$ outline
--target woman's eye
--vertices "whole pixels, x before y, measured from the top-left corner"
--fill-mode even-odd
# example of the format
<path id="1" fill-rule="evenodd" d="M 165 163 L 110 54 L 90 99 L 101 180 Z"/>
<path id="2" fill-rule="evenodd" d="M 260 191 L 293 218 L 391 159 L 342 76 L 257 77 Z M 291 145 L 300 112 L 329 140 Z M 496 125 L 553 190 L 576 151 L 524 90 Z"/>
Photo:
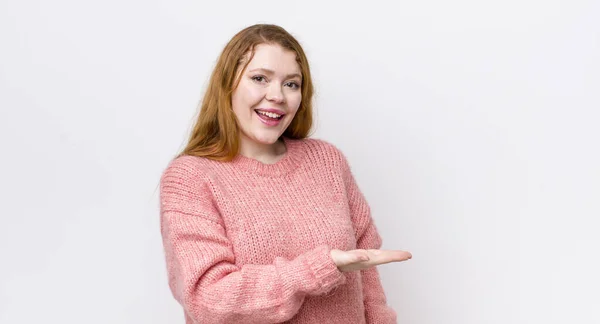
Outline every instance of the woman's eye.
<path id="1" fill-rule="evenodd" d="M 265 78 L 262 76 L 256 76 L 252 77 L 252 80 L 259 82 L 261 82 L 265 81 Z"/>
<path id="2" fill-rule="evenodd" d="M 293 89 L 298 89 L 300 87 L 298 83 L 294 82 L 290 82 L 286 84 L 288 85 L 287 86 L 291 87 Z"/>

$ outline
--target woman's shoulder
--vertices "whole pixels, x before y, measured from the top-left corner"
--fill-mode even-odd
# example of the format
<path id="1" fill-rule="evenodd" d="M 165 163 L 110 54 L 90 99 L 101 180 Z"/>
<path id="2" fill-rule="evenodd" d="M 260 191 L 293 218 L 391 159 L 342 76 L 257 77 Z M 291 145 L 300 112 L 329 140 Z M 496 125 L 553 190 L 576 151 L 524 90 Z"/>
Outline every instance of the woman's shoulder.
<path id="1" fill-rule="evenodd" d="M 204 178 L 209 174 L 210 174 L 213 167 L 214 161 L 206 158 L 187 155 L 183 155 L 172 159 L 164 170 L 161 177 L 163 180 L 167 178 L 175 178 L 198 181 Z"/>
<path id="2" fill-rule="evenodd" d="M 188 155 L 181 155 L 171 160 L 167 168 L 167 169 L 181 169 L 190 170 L 203 169 L 210 168 L 211 162 L 214 162 L 207 158 Z"/>
<path id="3" fill-rule="evenodd" d="M 315 138 L 306 138 L 298 141 L 303 143 L 307 155 L 311 156 L 314 160 L 319 161 L 323 161 L 323 160 L 335 163 L 336 164 L 342 165 L 346 163 L 346 159 L 341 149 L 336 145 L 329 141 L 323 139 Z"/>
<path id="4" fill-rule="evenodd" d="M 331 142 L 323 139 L 318 138 L 314 138 L 307 138 L 296 140 L 304 144 L 304 146 L 313 151 L 321 153 L 329 153 L 340 154 L 341 152 L 338 147 Z"/>

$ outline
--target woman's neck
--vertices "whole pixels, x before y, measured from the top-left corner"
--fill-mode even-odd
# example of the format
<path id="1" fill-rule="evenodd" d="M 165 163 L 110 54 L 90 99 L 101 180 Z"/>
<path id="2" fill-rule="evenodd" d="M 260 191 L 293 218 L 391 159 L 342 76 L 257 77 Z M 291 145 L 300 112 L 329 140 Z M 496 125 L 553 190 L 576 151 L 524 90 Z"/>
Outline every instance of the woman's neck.
<path id="1" fill-rule="evenodd" d="M 240 154 L 246 157 L 251 158 L 263 163 L 268 164 L 273 164 L 275 163 L 285 156 L 285 154 L 287 151 L 285 144 L 281 139 L 272 144 L 266 144 L 258 143 L 242 135 L 240 139 Z"/>

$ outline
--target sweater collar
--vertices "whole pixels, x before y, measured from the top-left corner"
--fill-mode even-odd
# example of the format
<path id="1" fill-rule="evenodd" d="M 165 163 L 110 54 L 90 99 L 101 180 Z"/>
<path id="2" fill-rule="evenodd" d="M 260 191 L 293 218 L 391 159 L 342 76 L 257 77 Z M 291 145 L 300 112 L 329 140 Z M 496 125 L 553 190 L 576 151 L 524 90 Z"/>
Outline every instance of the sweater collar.
<path id="1" fill-rule="evenodd" d="M 255 159 L 238 154 L 231 162 L 234 166 L 249 172 L 268 177 L 279 177 L 295 170 L 300 164 L 305 154 L 302 149 L 302 141 L 288 138 L 282 137 L 286 147 L 286 154 L 279 160 L 272 164 L 263 163 Z"/>

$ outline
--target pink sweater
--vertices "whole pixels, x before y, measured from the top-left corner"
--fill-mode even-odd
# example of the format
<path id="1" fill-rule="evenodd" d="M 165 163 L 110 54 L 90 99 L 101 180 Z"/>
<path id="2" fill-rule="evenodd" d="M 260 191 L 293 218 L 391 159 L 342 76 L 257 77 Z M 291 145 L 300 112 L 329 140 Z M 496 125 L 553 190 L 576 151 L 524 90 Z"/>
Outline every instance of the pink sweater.
<path id="1" fill-rule="evenodd" d="M 340 272 L 329 255 L 330 249 L 346 250 L 380 248 L 381 239 L 371 217 L 369 208 L 353 177 L 348 164 L 342 153 L 332 145 L 317 139 L 294 140 L 285 139 L 287 154 L 275 164 L 267 164 L 239 155 L 231 162 L 220 162 L 198 157 L 184 156 L 173 160 L 161 176 L 160 197 L 161 227 L 171 290 L 175 298 L 183 307 L 187 323 L 338 323 L 342 324 L 369 323 L 396 323 L 396 313 L 388 306 L 376 268 L 351 272 Z"/>

